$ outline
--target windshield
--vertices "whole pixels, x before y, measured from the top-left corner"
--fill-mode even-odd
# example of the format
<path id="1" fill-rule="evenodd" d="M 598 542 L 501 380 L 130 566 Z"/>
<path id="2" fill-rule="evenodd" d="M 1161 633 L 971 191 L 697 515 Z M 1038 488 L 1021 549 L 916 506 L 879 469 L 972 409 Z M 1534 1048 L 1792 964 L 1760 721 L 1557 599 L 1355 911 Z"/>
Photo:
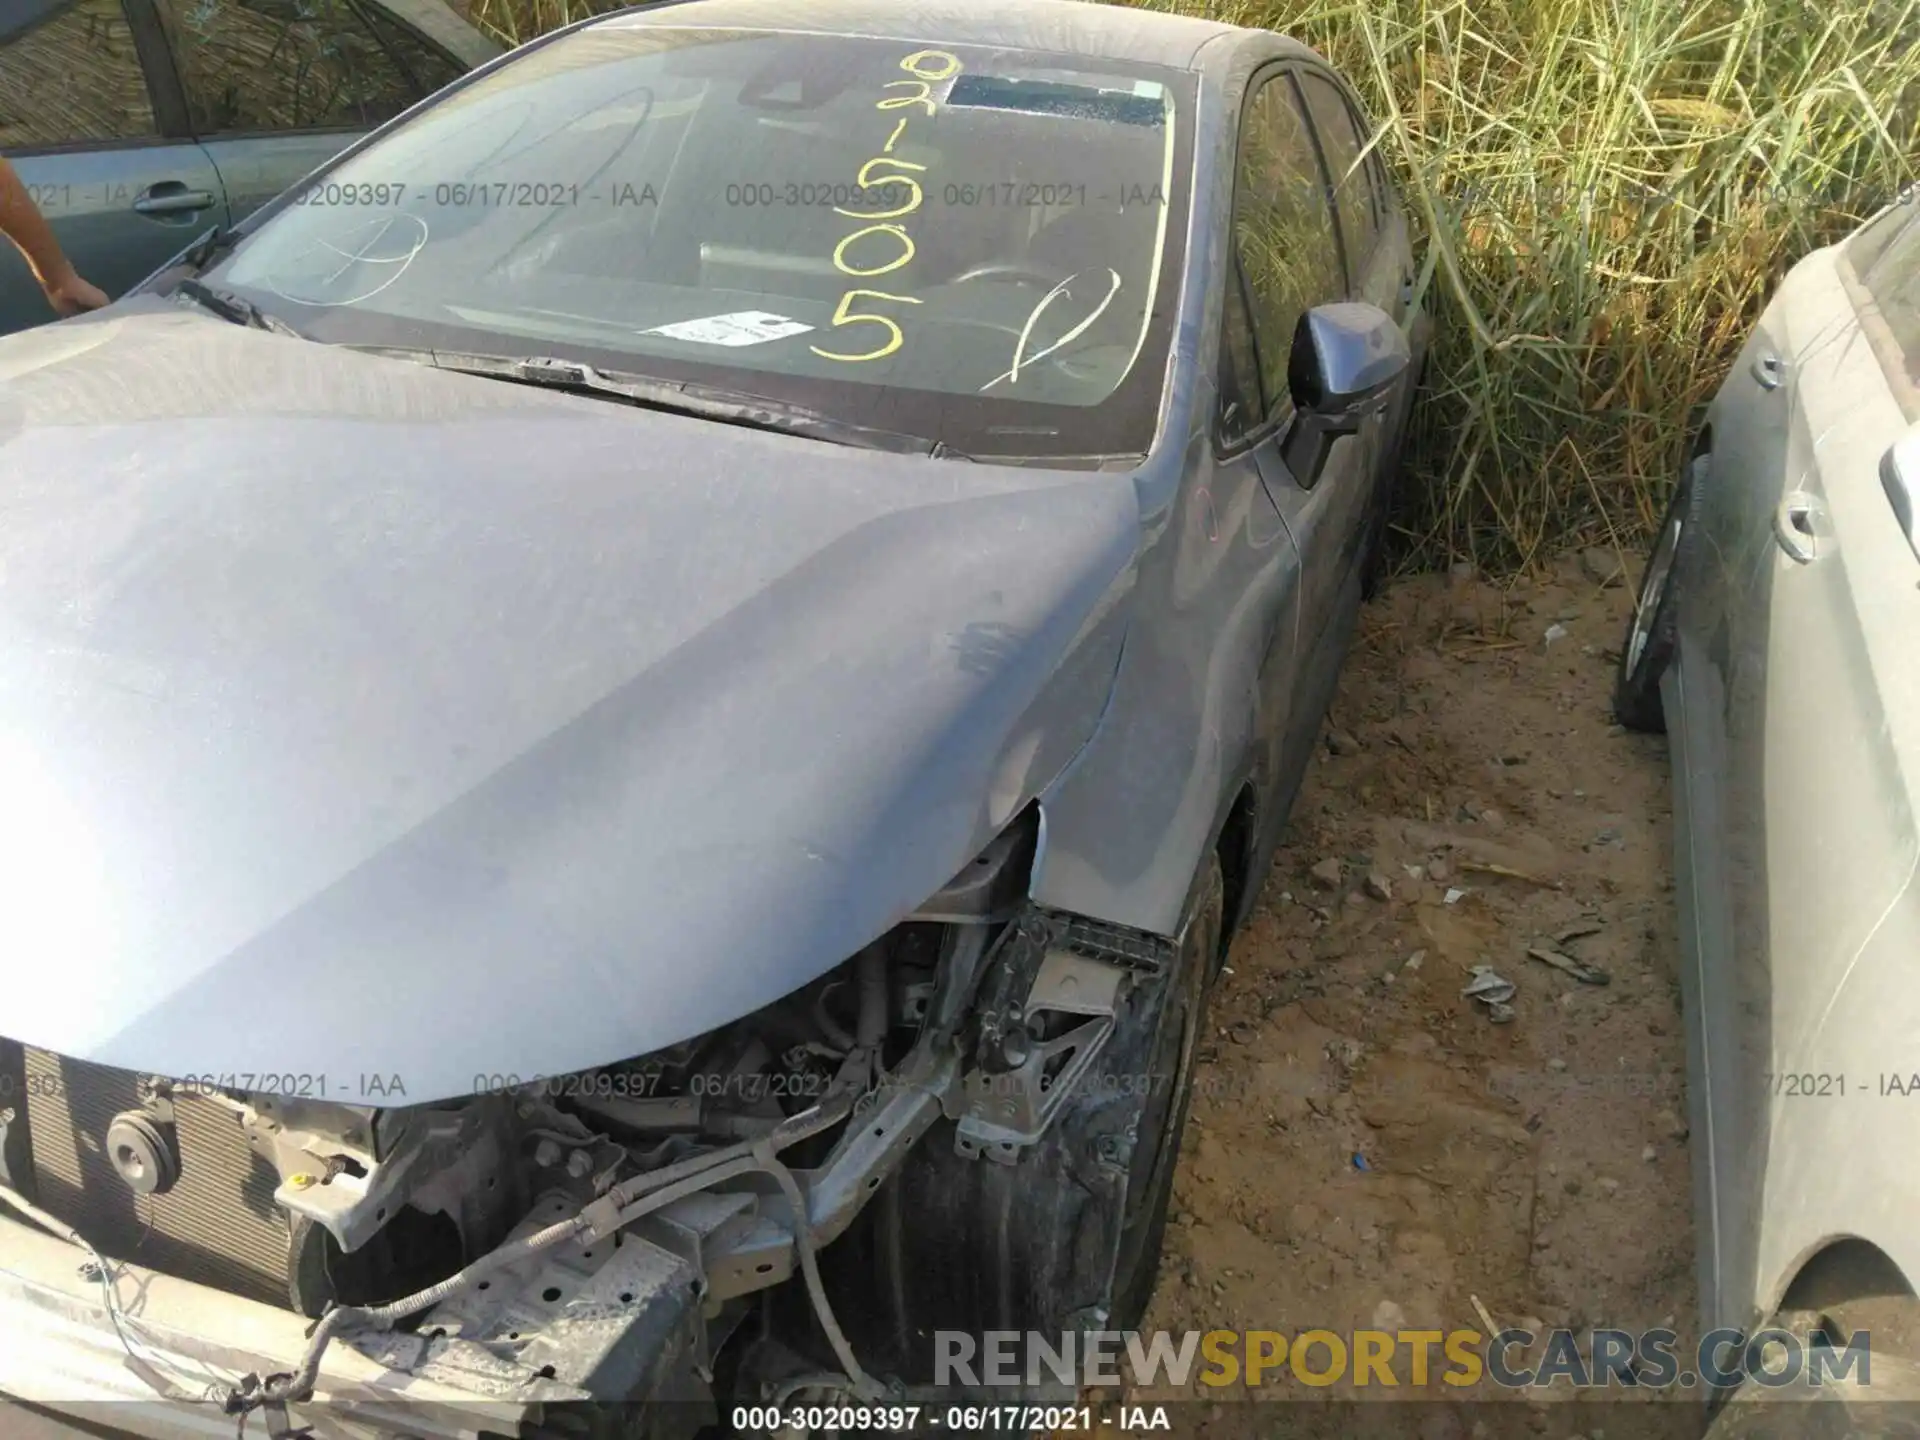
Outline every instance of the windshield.
<path id="1" fill-rule="evenodd" d="M 674 28 L 614 22 L 560 36 L 457 90 L 276 204 L 263 223 L 206 276 L 321 341 L 561 356 L 668 381 L 724 386 L 934 440 L 971 455 L 1068 456 L 1144 453 L 1152 440 L 1169 350 L 1185 211 L 1192 77 L 1159 66 L 868 38 Z"/>

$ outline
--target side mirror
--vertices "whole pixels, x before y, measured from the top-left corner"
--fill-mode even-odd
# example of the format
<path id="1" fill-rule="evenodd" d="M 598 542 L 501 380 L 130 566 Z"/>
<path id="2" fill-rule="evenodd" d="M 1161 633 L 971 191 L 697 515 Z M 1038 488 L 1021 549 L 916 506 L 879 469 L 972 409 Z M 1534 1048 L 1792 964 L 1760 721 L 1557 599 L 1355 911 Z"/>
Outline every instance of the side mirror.
<path id="1" fill-rule="evenodd" d="M 1298 485 L 1309 489 L 1316 483 L 1335 438 L 1356 432 L 1366 418 L 1382 409 L 1412 361 L 1406 336 L 1385 312 L 1367 303 L 1338 302 L 1315 307 L 1299 317 L 1289 359 L 1288 378 L 1296 413 L 1283 444 L 1283 458 Z"/>

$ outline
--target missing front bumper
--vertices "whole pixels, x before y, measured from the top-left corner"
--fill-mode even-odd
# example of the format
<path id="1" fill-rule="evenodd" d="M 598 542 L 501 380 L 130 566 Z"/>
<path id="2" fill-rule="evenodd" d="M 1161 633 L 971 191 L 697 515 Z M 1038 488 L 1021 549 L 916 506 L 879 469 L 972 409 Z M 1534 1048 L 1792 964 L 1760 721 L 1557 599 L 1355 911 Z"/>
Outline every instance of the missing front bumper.
<path id="1" fill-rule="evenodd" d="M 119 1326 L 108 1310 L 101 1283 L 88 1254 L 19 1220 L 0 1219 L 0 1375 L 0 1393 L 120 1431 L 160 1440 L 234 1436 L 237 1419 L 224 1408 L 225 1394 L 246 1375 L 268 1376 L 296 1370 L 308 1344 L 305 1318 L 191 1282 L 121 1263 L 114 1267 Z M 475 1439 L 540 1435 L 551 1406 L 586 1400 L 584 1393 L 545 1380 L 521 1386 L 518 1395 L 477 1377 L 464 1387 L 395 1368 L 344 1342 L 328 1348 L 312 1401 L 287 1407 L 286 1426 L 310 1425 L 314 1440 Z M 280 1428 L 279 1417 L 255 1417 L 249 1429 L 265 1436 Z M 369 1336 L 370 1346 L 404 1343 L 410 1336 Z"/>

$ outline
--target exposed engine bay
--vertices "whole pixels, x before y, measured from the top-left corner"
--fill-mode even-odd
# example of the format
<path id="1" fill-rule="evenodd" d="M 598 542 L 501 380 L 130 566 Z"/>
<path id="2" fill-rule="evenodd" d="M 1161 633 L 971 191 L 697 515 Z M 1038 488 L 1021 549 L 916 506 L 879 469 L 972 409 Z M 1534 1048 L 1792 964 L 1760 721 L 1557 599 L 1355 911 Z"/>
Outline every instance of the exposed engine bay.
<path id="1" fill-rule="evenodd" d="M 1148 1112 L 1177 1085 L 1158 1060 L 1158 1001 L 1174 972 L 1175 943 L 1034 908 L 1023 897 L 1033 827 L 1017 825 L 917 914 L 819 980 L 719 1029 L 617 1065 L 556 1077 L 476 1076 L 473 1095 L 430 1104 L 350 1103 L 217 1077 L 147 1078 L 0 1041 L 5 1206 L 90 1249 L 101 1266 L 130 1263 L 314 1318 L 306 1364 L 297 1373 L 246 1377 L 229 1408 L 309 1399 L 331 1345 L 349 1345 L 391 1370 L 563 1413 L 594 1401 L 676 1401 L 675 1413 L 721 1415 L 725 1405 L 812 1397 L 897 1398 L 926 1378 L 927 1324 L 1098 1326 L 1109 1320 L 1122 1229 L 1152 1183 L 1136 1142 L 1165 1125 Z M 1045 1249 L 1073 1262 L 1054 1271 L 1029 1258 Z M 990 1231 L 1002 1270 L 979 1260 Z"/>

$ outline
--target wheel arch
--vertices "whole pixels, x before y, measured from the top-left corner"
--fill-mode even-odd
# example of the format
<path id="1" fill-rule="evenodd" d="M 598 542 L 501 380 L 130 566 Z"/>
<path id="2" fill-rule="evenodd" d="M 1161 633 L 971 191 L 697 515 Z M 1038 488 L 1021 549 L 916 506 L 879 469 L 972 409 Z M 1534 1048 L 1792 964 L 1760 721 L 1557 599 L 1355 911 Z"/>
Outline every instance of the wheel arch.
<path id="1" fill-rule="evenodd" d="M 1888 1252 L 1866 1237 L 1848 1234 L 1822 1239 L 1776 1286 L 1776 1293 L 1763 1313 L 1770 1314 L 1780 1311 L 1823 1311 L 1852 1300 L 1885 1297 L 1915 1297 L 1916 1291 L 1912 1281 Z"/>

